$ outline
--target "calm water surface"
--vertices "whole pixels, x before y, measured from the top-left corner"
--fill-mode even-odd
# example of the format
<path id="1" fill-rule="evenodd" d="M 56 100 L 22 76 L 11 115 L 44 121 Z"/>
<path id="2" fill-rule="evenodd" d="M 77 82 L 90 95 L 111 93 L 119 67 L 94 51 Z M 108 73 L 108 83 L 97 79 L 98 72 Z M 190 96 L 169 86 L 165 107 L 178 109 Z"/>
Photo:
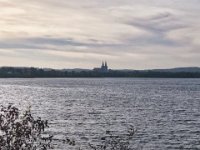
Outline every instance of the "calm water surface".
<path id="1" fill-rule="evenodd" d="M 132 144 L 135 149 L 154 150 L 194 149 L 200 149 L 200 79 L 113 79 L 107 78 L 103 79 L 0 79 L 0 103 L 4 105 L 12 103 L 24 109 L 31 104 L 33 113 L 44 118 L 50 120 L 51 124 L 49 131 L 59 138 L 66 136 L 76 139 L 79 143 L 84 144 L 104 134 L 106 130 L 121 132 L 125 131 L 129 125 L 133 125 L 137 130 L 133 140 Z M 56 149 L 67 149 L 61 146 Z"/>

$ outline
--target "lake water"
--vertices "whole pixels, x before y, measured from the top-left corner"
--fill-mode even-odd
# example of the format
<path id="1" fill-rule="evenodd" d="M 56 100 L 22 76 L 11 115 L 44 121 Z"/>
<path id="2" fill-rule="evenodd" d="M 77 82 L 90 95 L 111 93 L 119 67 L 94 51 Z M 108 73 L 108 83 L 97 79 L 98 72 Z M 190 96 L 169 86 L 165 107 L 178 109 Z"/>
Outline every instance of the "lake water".
<path id="1" fill-rule="evenodd" d="M 137 130 L 132 143 L 132 147 L 136 149 L 153 150 L 195 149 L 200 149 L 200 79 L 137 79 L 104 78 L 100 79 L 0 79 L 0 104 L 5 105 L 12 103 L 24 109 L 30 105 L 35 115 L 40 116 L 45 119 L 50 120 L 51 127 L 48 131 L 54 134 L 56 138 L 61 138 L 66 136 L 75 139 L 78 143 L 83 144 L 88 142 L 104 134 L 106 130 L 121 132 L 125 131 L 129 125 L 133 125 Z M 60 145 L 59 149 L 67 149 Z"/>

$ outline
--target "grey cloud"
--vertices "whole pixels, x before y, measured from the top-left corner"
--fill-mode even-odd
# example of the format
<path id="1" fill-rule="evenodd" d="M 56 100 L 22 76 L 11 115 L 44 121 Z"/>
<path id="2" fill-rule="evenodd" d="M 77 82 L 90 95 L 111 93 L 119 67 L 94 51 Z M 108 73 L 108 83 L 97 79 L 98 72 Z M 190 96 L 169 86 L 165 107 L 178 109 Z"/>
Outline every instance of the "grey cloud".
<path id="1" fill-rule="evenodd" d="M 150 33 L 152 34 L 149 36 L 141 36 L 136 38 L 130 39 L 128 40 L 139 44 L 147 45 L 145 46 L 152 45 L 162 45 L 171 47 L 172 46 L 179 46 L 184 43 L 178 43 L 178 42 L 168 38 L 166 36 L 167 33 L 173 30 L 181 29 L 187 27 L 173 15 L 167 12 L 166 13 L 162 13 L 157 15 L 145 18 L 139 19 L 135 19 L 127 22 L 128 25 L 133 25 L 131 26 L 137 27 Z"/>
<path id="2" fill-rule="evenodd" d="M 86 53 L 112 56 L 118 54 L 113 54 L 113 51 L 107 51 L 115 47 L 120 47 L 120 45 L 116 44 L 111 44 L 113 43 L 107 44 L 101 43 L 101 44 L 96 40 L 92 39 L 88 42 L 87 43 L 76 41 L 72 39 L 66 38 L 61 38 L 41 37 L 34 37 L 36 38 L 30 38 L 14 39 L 4 40 L 0 41 L 0 49 L 4 49 L 7 50 L 11 49 L 16 52 L 15 53 L 14 55 L 19 54 L 20 56 L 23 55 L 22 52 L 25 53 L 29 53 L 34 50 L 38 50 L 43 51 L 47 50 L 62 51 L 68 52 L 83 53 L 83 52 Z M 85 49 L 79 49 L 79 47 L 85 47 Z M 70 46 L 69 48 L 66 46 Z M 19 51 L 22 50 L 24 51 Z M 100 50 L 101 48 L 101 52 Z"/>
<path id="3" fill-rule="evenodd" d="M 128 23 L 128 24 L 136 26 L 152 32 L 157 32 L 164 33 L 169 31 L 178 29 L 186 27 L 186 25 L 182 23 L 181 22 L 176 16 L 166 12 L 166 13 L 157 14 L 157 15 L 145 18 L 139 19 L 137 19 L 133 21 Z"/>
<path id="4" fill-rule="evenodd" d="M 0 48 L 3 49 L 49 49 L 44 45 L 61 46 L 70 45 L 75 46 L 79 46 L 84 44 L 82 43 L 76 42 L 72 40 L 68 39 L 56 38 L 47 38 L 39 37 L 37 38 L 28 38 L 16 39 L 12 39 L 1 41 L 0 42 Z"/>
<path id="5" fill-rule="evenodd" d="M 16 41 L 8 40 L 6 41 L 0 41 L 0 49 L 38 49 L 41 47 L 39 46 L 30 44 L 18 42 Z"/>
<path id="6" fill-rule="evenodd" d="M 41 46 L 47 45 L 58 46 L 64 46 L 68 45 L 73 46 L 86 46 L 103 47 L 115 45 L 111 43 L 109 44 L 107 44 L 101 43 L 96 40 L 92 39 L 89 40 L 89 42 L 82 42 L 78 41 L 68 38 L 58 38 L 41 37 L 37 37 L 33 38 L 22 38 L 12 39 L 1 41 L 0 42 L 0 48 L 28 48 L 32 49 L 39 48 L 46 48 Z"/>

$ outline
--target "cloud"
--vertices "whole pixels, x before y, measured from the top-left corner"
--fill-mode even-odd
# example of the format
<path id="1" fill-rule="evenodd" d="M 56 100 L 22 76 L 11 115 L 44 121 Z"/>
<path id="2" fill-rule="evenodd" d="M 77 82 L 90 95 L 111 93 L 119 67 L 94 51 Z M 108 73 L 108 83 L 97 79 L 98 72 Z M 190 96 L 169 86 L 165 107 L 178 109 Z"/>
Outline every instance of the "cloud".
<path id="1" fill-rule="evenodd" d="M 131 39 L 133 41 L 138 44 L 149 45 L 162 45 L 170 47 L 173 46 L 178 46 L 182 44 L 168 37 L 167 38 L 167 33 L 172 31 L 181 29 L 187 27 L 187 25 L 181 22 L 176 16 L 171 14 L 172 13 L 164 12 L 163 13 L 154 15 L 155 16 L 149 16 L 145 18 L 135 19 L 128 21 L 127 24 L 140 28 L 150 33 L 149 36 L 142 36 Z"/>
<path id="2" fill-rule="evenodd" d="M 134 68 L 138 67 L 138 69 L 149 68 L 183 66 L 199 66 L 200 62 L 198 61 L 200 44 L 199 38 L 200 32 L 199 26 L 200 22 L 198 19 L 200 11 L 199 8 L 200 1 L 196 0 L 170 0 L 166 1 L 160 0 L 100 0 L 102 1 L 94 0 L 76 0 L 70 1 L 62 0 L 58 1 L 54 0 L 28 0 L 0 0 L 0 6 L 1 10 L 0 17 L 0 58 L 1 60 L 0 65 L 22 65 L 26 64 L 39 66 L 41 61 L 41 67 L 46 66 L 59 68 L 64 66 L 69 67 L 76 67 L 91 68 L 96 65 L 102 60 L 106 59 L 112 63 L 114 68 Z M 84 63 L 79 63 L 80 60 Z"/>

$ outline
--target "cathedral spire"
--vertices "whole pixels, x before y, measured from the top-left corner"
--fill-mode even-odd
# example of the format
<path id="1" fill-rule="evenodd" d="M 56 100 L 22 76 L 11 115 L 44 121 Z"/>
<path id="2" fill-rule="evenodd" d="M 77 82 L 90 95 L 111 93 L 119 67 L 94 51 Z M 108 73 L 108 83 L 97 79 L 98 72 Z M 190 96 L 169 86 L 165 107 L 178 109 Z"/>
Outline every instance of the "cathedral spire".
<path id="1" fill-rule="evenodd" d="M 104 70 L 107 71 L 108 71 L 108 68 L 107 61 L 105 61 L 105 65 Z"/>
<path id="2" fill-rule="evenodd" d="M 103 68 L 105 66 L 103 60 L 102 62 L 102 66 L 101 67 Z"/>
<path id="3" fill-rule="evenodd" d="M 107 67 L 107 61 L 105 61 L 105 67 Z"/>

